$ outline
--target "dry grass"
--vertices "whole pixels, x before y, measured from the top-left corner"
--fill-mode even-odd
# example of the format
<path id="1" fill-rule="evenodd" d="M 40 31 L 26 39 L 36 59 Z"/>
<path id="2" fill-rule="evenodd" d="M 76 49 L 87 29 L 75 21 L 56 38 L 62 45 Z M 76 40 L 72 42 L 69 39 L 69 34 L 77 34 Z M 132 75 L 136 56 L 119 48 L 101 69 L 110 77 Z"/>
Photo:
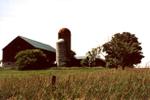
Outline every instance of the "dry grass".
<path id="1" fill-rule="evenodd" d="M 150 69 L 132 69 L 122 70 L 106 69 L 102 70 L 98 69 L 93 70 L 91 69 L 71 69 L 73 70 L 66 69 L 64 69 L 59 70 L 52 70 L 44 72 L 47 74 L 35 74 L 31 74 L 30 71 L 25 71 L 30 73 L 30 75 L 23 77 L 14 76 L 14 75 L 8 77 L 4 77 L 0 79 L 0 100 L 6 100 L 4 99 L 15 100 L 48 100 L 52 99 L 57 100 L 70 100 L 74 99 L 83 100 L 94 100 L 107 99 L 116 100 L 120 99 L 131 100 L 141 100 L 141 99 L 145 100 L 150 99 Z M 56 75 L 56 82 L 53 86 L 51 80 L 52 79 L 52 75 Z"/>

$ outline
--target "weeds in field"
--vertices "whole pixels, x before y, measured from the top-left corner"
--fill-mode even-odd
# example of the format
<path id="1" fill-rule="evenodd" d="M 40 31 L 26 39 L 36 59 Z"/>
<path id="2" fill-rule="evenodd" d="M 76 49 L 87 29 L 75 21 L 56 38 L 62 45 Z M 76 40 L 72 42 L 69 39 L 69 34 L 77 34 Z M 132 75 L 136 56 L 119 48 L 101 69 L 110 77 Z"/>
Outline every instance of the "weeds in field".
<path id="1" fill-rule="evenodd" d="M 75 72 L 78 70 L 71 71 L 74 73 L 67 72 L 67 70 L 65 74 L 61 74 L 53 73 L 56 77 L 56 81 L 53 85 L 52 82 L 52 74 L 49 75 L 33 75 L 26 77 L 20 77 L 22 78 L 12 76 L 12 77 L 0 79 L 0 98 L 1 100 L 5 99 L 9 99 L 34 100 L 40 100 L 38 99 L 48 100 L 53 99 L 62 100 L 71 99 L 69 100 L 76 99 L 89 100 L 96 99 L 94 100 L 101 99 L 149 99 L 150 97 L 150 70 L 148 69 L 134 69 L 132 70 L 106 70 L 87 72 L 89 71 L 79 72 Z"/>

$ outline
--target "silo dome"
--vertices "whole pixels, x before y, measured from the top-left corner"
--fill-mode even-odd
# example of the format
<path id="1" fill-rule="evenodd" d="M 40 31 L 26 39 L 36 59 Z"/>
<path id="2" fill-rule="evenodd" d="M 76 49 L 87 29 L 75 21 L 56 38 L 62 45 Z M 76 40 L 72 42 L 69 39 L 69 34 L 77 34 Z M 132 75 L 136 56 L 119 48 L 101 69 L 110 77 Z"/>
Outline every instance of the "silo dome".
<path id="1" fill-rule="evenodd" d="M 62 38 L 66 38 L 71 36 L 71 31 L 67 28 L 64 28 L 60 29 L 58 33 L 58 37 L 59 39 Z"/>
<path id="2" fill-rule="evenodd" d="M 67 50 L 69 54 L 70 51 L 71 49 L 71 31 L 67 28 L 63 28 L 59 30 L 58 35 L 58 39 L 64 39 L 65 43 L 66 52 Z"/>

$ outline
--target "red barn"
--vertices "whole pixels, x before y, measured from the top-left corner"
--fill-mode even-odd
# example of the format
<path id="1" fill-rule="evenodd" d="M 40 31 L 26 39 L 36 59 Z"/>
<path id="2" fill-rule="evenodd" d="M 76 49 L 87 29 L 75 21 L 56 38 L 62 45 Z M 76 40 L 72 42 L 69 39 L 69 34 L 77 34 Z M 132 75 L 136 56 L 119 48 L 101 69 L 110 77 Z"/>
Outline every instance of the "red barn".
<path id="1" fill-rule="evenodd" d="M 17 53 L 23 50 L 30 49 L 39 49 L 43 51 L 52 62 L 54 62 L 56 58 L 56 54 L 55 49 L 51 46 L 41 43 L 37 41 L 32 40 L 21 36 L 19 36 L 17 37 L 5 47 L 3 49 L 3 55 L 2 60 L 3 66 L 11 66 L 15 64 L 15 57 Z"/>

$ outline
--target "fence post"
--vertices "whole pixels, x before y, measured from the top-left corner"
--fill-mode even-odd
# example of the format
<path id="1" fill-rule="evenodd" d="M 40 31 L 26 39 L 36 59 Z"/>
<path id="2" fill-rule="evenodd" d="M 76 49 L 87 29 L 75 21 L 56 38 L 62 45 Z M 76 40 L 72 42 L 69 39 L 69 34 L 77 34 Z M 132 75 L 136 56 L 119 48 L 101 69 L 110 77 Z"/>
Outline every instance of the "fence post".
<path id="1" fill-rule="evenodd" d="M 55 91 L 56 87 L 56 77 L 57 76 L 53 75 L 51 80 L 52 86 L 52 91 Z"/>

